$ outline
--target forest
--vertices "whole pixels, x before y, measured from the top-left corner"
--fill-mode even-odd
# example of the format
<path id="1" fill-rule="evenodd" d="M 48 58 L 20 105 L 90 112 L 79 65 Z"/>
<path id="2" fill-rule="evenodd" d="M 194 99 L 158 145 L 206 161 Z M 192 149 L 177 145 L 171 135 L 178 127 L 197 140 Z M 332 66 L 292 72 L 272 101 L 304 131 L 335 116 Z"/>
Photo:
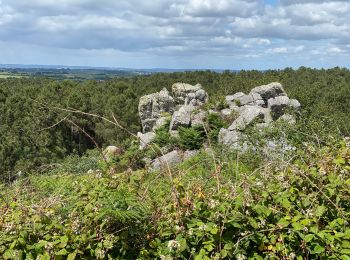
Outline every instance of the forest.
<path id="1" fill-rule="evenodd" d="M 127 127 L 131 132 L 135 133 L 140 130 L 140 125 L 137 110 L 139 98 L 143 95 L 159 91 L 164 87 L 169 89 L 176 82 L 184 82 L 192 84 L 202 84 L 210 96 L 217 97 L 251 89 L 252 87 L 276 81 L 282 83 L 290 96 L 299 100 L 302 104 L 303 120 L 307 125 L 307 131 L 311 134 L 323 135 L 327 133 L 335 135 L 348 135 L 350 127 L 348 116 L 350 112 L 350 74 L 349 70 L 338 68 L 327 70 L 316 70 L 305 68 L 301 68 L 297 70 L 289 69 L 263 72 L 255 71 L 249 71 L 217 73 L 208 71 L 198 72 L 170 73 L 162 73 L 149 76 L 141 76 L 130 78 L 121 78 L 109 80 L 104 82 L 90 81 L 79 82 L 66 80 L 58 81 L 43 78 L 1 79 L 0 84 L 0 134 L 1 138 L 0 155 L 1 168 L 0 175 L 3 179 L 10 179 L 15 174 L 20 171 L 24 172 L 62 160 L 66 156 L 72 154 L 82 155 L 89 149 L 111 145 L 126 145 L 130 135 L 126 132 L 98 118 L 62 110 L 71 109 L 106 117 L 111 119 L 113 114 L 122 126 Z M 86 133 L 96 141 L 88 137 Z"/>
<path id="2" fill-rule="evenodd" d="M 0 79 L 0 254 L 5 259 L 261 259 L 269 258 L 278 259 L 350 259 L 350 213 L 349 197 L 350 145 L 348 137 L 350 132 L 350 71 L 344 68 L 318 69 L 302 67 L 298 69 L 287 68 L 282 70 L 223 72 L 202 71 L 167 73 L 109 79 L 104 81 L 88 80 L 58 80 L 42 77 Z M 175 82 L 200 83 L 208 93 L 213 106 L 220 106 L 224 96 L 238 92 L 247 92 L 254 87 L 272 82 L 281 82 L 289 96 L 300 101 L 302 108 L 298 123 L 289 134 L 298 150 L 288 162 L 269 161 L 255 154 L 238 155 L 218 146 L 213 147 L 213 156 L 203 152 L 169 173 L 150 173 L 139 164 L 142 158 L 134 134 L 141 130 L 138 112 L 138 103 L 141 96 L 159 91 L 164 88 L 170 89 Z M 111 144 L 120 147 L 125 153 L 111 165 L 100 159 L 100 151 Z M 119 123 L 120 128 L 103 118 Z"/>

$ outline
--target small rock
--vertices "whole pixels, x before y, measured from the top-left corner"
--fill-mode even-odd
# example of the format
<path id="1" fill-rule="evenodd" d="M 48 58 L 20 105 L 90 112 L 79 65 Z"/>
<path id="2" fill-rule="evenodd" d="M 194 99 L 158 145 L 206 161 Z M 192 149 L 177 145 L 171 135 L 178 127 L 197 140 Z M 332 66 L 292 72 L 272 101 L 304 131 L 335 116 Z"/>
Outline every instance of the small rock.
<path id="1" fill-rule="evenodd" d="M 153 160 L 152 163 L 152 168 L 156 170 L 162 169 L 166 169 L 168 165 L 170 167 L 171 167 L 182 162 L 183 154 L 179 151 L 176 150 L 171 152 Z"/>
<path id="2" fill-rule="evenodd" d="M 279 121 L 283 121 L 291 125 L 295 125 L 296 124 L 296 120 L 295 117 L 289 114 L 285 114 L 281 116 L 278 120 Z"/>
<path id="3" fill-rule="evenodd" d="M 296 111 L 300 110 L 301 106 L 300 102 L 298 100 L 294 99 L 290 99 L 290 104 L 288 104 L 296 110 Z"/>
<path id="4" fill-rule="evenodd" d="M 153 132 L 149 132 L 144 134 L 139 132 L 137 135 L 138 139 L 139 137 L 140 143 L 140 149 L 142 150 L 146 148 L 154 139 L 156 136 L 157 135 Z"/>
<path id="5" fill-rule="evenodd" d="M 231 115 L 233 111 L 230 109 L 225 109 L 221 110 L 221 115 L 226 116 L 230 116 Z"/>
<path id="6" fill-rule="evenodd" d="M 179 132 L 176 130 L 172 130 L 170 131 L 169 132 L 171 137 L 178 138 L 179 138 Z"/>
<path id="7" fill-rule="evenodd" d="M 197 91 L 196 90 L 195 96 L 196 94 L 196 99 L 203 103 L 206 103 L 208 100 L 208 95 L 206 91 L 202 89 L 201 89 Z"/>
<path id="8" fill-rule="evenodd" d="M 105 159 L 105 160 L 109 160 L 113 157 L 119 155 L 121 155 L 123 153 L 122 149 L 119 148 L 115 146 L 109 146 L 105 148 L 102 153 Z"/>

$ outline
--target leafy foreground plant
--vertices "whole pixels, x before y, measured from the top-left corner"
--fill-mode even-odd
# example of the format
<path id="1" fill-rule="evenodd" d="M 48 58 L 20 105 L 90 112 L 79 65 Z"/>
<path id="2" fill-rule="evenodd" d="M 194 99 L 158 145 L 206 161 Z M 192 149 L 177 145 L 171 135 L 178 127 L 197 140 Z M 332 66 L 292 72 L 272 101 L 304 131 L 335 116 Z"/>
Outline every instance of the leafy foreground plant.
<path id="1" fill-rule="evenodd" d="M 345 140 L 334 146 L 317 147 L 306 146 L 298 152 L 293 162 L 262 162 L 257 168 L 250 154 L 244 156 L 218 149 L 213 156 L 204 152 L 182 165 L 171 173 L 150 173 L 146 171 L 127 172 L 101 177 L 100 173 L 81 175 L 34 176 L 7 187 L 1 187 L 0 224 L 0 253 L 6 259 L 104 259 L 258 259 L 313 259 L 317 258 L 332 259 L 350 259 L 350 193 L 350 140 Z"/>

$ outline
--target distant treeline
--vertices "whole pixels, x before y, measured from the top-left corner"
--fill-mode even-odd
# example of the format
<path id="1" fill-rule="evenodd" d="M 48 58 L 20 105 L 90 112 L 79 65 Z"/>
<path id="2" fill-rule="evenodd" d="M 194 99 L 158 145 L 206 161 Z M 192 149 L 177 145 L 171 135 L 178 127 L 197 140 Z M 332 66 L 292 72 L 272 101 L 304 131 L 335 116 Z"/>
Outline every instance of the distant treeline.
<path id="1" fill-rule="evenodd" d="M 173 83 L 178 82 L 184 82 L 192 84 L 201 83 L 211 96 L 222 96 L 240 91 L 247 92 L 253 87 L 275 81 L 282 82 L 289 97 L 299 99 L 302 105 L 304 128 L 305 134 L 339 134 L 348 135 L 350 128 L 350 73 L 348 69 L 337 68 L 326 70 L 316 70 L 303 67 L 297 70 L 288 68 L 283 70 L 227 72 L 219 73 L 207 71 L 175 73 L 161 73 L 148 76 L 141 76 L 113 79 L 106 81 L 60 81 L 42 78 L 0 79 L 0 176 L 6 178 L 19 171 L 24 171 L 47 165 L 57 161 L 72 153 L 82 154 L 87 150 L 95 147 L 95 142 L 101 147 L 112 144 L 121 145 L 129 138 L 128 133 L 98 118 L 61 110 L 70 108 L 112 119 L 112 113 L 118 119 L 119 123 L 135 133 L 140 130 L 137 110 L 139 98 L 143 95 L 158 91 L 165 87 L 170 90 Z M 218 99 L 211 98 L 212 102 Z"/>

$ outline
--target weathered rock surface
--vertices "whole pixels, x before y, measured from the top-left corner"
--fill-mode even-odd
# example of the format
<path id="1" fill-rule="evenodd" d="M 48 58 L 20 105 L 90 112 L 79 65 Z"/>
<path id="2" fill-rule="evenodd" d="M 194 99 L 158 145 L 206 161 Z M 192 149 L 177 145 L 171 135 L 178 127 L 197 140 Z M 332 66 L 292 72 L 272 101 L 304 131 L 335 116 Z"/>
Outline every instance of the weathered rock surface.
<path id="1" fill-rule="evenodd" d="M 187 160 L 197 155 L 198 153 L 199 155 L 199 151 L 197 150 L 188 150 L 184 152 L 183 156 L 183 160 Z"/>
<path id="2" fill-rule="evenodd" d="M 268 101 L 268 107 L 271 111 L 272 116 L 274 120 L 276 120 L 280 117 L 286 112 L 287 112 L 288 108 L 296 111 L 300 109 L 300 103 L 296 100 L 292 100 L 290 99 L 286 96 L 277 96 L 279 97 L 271 98 Z"/>
<path id="3" fill-rule="evenodd" d="M 184 152 L 178 150 L 174 150 L 174 151 L 168 153 L 160 157 L 153 160 L 151 164 L 152 165 L 152 169 L 156 170 L 165 169 L 169 166 L 170 167 L 176 166 L 178 164 L 197 155 L 200 152 L 197 150 L 188 150 Z"/>
<path id="4" fill-rule="evenodd" d="M 183 105 L 179 110 L 174 112 L 170 125 L 170 130 L 177 130 L 180 126 L 184 126 L 185 127 L 190 126 L 191 120 L 191 113 L 194 111 L 195 107 L 191 105 Z"/>
<path id="5" fill-rule="evenodd" d="M 191 119 L 191 126 L 203 126 L 205 119 L 206 118 L 208 114 L 207 112 L 203 110 L 198 110 L 200 111 L 196 111 L 192 112 Z"/>
<path id="6" fill-rule="evenodd" d="M 228 129 L 221 129 L 219 136 L 219 143 L 226 145 L 231 148 L 242 151 L 248 149 L 247 135 L 244 132 L 248 126 L 252 126 L 259 133 L 271 125 L 272 122 L 278 119 L 282 121 L 282 120 L 292 125 L 295 124 L 296 120 L 295 116 L 287 113 L 293 112 L 297 113 L 301 106 L 298 100 L 289 98 L 280 83 L 275 82 L 270 84 L 256 87 L 247 95 L 242 92 L 239 92 L 233 95 L 226 96 L 226 101 L 231 108 L 220 111 L 222 115 L 227 115 L 231 111 L 235 111 L 238 113 L 238 117 L 234 120 Z M 272 145 L 272 140 L 270 143 L 270 148 L 263 148 L 267 151 L 272 150 L 272 147 L 278 147 Z M 255 144 L 250 144 L 251 148 L 254 149 Z M 287 147 L 286 145 L 282 145 L 283 149 Z"/>
<path id="7" fill-rule="evenodd" d="M 169 117 L 159 117 L 161 118 L 157 119 L 155 125 L 153 127 L 153 131 L 155 131 L 160 128 L 167 124 L 168 122 L 168 120 L 172 119 Z"/>
<path id="8" fill-rule="evenodd" d="M 270 110 L 259 106 L 252 106 L 248 105 L 244 107 L 244 108 L 237 119 L 236 119 L 228 129 L 232 131 L 233 130 L 237 130 L 242 131 L 248 126 L 253 124 L 254 123 L 270 123 L 272 120 L 270 113 Z"/>
<path id="9" fill-rule="evenodd" d="M 270 98 L 274 98 L 280 96 L 286 96 L 286 93 L 283 88 L 282 84 L 281 84 L 277 82 L 274 82 L 269 84 L 256 87 L 252 89 L 250 93 L 253 94 L 257 94 L 261 96 L 266 103 Z"/>
<path id="10" fill-rule="evenodd" d="M 181 105 L 189 105 L 198 106 L 203 104 L 207 102 L 208 100 L 208 96 L 207 94 L 200 84 L 193 86 L 189 84 L 183 83 L 175 83 L 172 87 L 172 91 L 176 104 Z"/>
<path id="11" fill-rule="evenodd" d="M 153 141 L 156 136 L 157 135 L 153 132 L 149 132 L 144 134 L 139 132 L 137 135 L 140 141 L 140 149 L 144 149 Z"/>
<path id="12" fill-rule="evenodd" d="M 171 167 L 177 164 L 182 162 L 183 158 L 183 154 L 181 151 L 175 150 L 162 156 L 153 160 L 152 163 L 152 168 L 157 170 L 158 169 L 166 169 L 168 166 Z"/>
<path id="13" fill-rule="evenodd" d="M 271 127 L 272 123 L 277 120 L 286 122 L 291 125 L 295 124 L 297 116 L 301 106 L 298 100 L 289 98 L 280 83 L 275 82 L 270 84 L 259 86 L 254 88 L 247 94 L 240 92 L 225 97 L 228 107 L 220 111 L 214 110 L 205 111 L 202 105 L 208 102 L 208 94 L 200 84 L 194 85 L 183 83 L 175 83 L 172 87 L 173 98 L 165 88 L 160 92 L 145 96 L 140 99 L 139 111 L 143 132 L 138 134 L 140 141 L 140 148 L 143 149 L 153 141 L 156 136 L 155 131 L 170 122 L 169 133 L 172 137 L 179 137 L 178 130 L 180 126 L 187 127 L 202 126 L 204 123 L 208 114 L 215 113 L 219 115 L 225 120 L 232 123 L 227 129 L 222 128 L 219 133 L 218 139 L 219 143 L 240 151 L 255 150 L 278 151 L 276 147 L 288 150 L 288 144 L 280 143 L 278 138 L 273 140 L 265 140 L 264 144 L 267 147 L 261 147 L 258 142 L 253 144 L 247 133 L 247 127 L 251 127 L 258 134 L 265 133 L 265 129 Z M 176 150 L 172 152 L 169 148 L 162 151 L 167 154 L 152 161 L 151 165 L 155 169 L 159 169 L 167 163 L 172 166 L 198 153 L 198 151 L 189 151 L 183 152 Z"/>
<path id="14" fill-rule="evenodd" d="M 143 131 L 145 133 L 152 130 L 157 121 L 162 115 L 164 113 L 168 113 L 172 114 L 175 110 L 175 104 L 174 100 L 166 89 L 164 89 L 157 93 L 152 94 L 141 97 L 138 109 Z"/>
<path id="15" fill-rule="evenodd" d="M 291 125 L 297 124 L 296 123 L 296 119 L 293 115 L 287 114 L 285 114 L 281 116 L 278 120 L 278 121 L 282 121 L 287 123 Z"/>

